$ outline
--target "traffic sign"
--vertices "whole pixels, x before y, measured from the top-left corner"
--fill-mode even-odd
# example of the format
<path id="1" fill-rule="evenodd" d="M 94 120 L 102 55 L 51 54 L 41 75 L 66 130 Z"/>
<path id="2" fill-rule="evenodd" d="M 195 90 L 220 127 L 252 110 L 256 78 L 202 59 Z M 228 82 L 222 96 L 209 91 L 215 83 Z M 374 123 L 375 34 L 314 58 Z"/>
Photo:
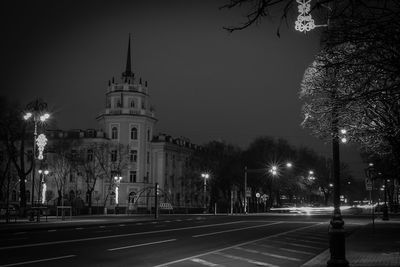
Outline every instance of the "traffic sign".
<path id="1" fill-rule="evenodd" d="M 372 191 L 372 189 L 373 185 L 372 180 L 371 178 L 366 178 L 365 181 L 366 190 L 368 191 Z"/>
<path id="2" fill-rule="evenodd" d="M 246 191 L 246 197 L 251 197 L 252 196 L 251 193 L 251 189 L 249 186 Z"/>

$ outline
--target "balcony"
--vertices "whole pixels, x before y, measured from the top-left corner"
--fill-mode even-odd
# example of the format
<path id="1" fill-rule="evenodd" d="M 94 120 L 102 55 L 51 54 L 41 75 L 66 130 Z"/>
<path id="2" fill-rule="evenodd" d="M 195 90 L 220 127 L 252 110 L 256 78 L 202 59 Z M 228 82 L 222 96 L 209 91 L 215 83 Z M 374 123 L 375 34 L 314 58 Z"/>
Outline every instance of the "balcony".
<path id="1" fill-rule="evenodd" d="M 146 110 L 142 109 L 124 108 L 107 108 L 106 107 L 105 112 L 100 112 L 98 116 L 107 115 L 135 115 L 146 116 L 150 117 L 155 118 L 155 112 L 153 111 Z"/>

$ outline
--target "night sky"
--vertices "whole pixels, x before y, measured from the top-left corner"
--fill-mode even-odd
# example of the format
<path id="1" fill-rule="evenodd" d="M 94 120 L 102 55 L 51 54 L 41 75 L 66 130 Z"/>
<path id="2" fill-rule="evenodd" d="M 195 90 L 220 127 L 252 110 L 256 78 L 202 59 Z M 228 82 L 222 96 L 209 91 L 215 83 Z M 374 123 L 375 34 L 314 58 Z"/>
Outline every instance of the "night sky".
<path id="1" fill-rule="evenodd" d="M 44 98 L 53 111 L 53 127 L 63 129 L 77 129 L 98 128 L 95 118 L 105 107 L 105 96 L 108 80 L 114 76 L 119 78 L 125 67 L 128 35 L 132 34 L 132 66 L 136 76 L 148 81 L 151 99 L 158 119 L 157 130 L 176 137 L 183 136 L 198 144 L 203 144 L 212 140 L 224 140 L 245 148 L 255 137 L 267 135 L 286 139 L 295 146 L 308 146 L 327 156 L 331 154 L 330 145 L 317 140 L 299 126 L 301 103 L 298 99 L 299 85 L 306 67 L 310 64 L 319 48 L 320 30 L 306 34 L 295 32 L 292 20 L 282 26 L 280 39 L 275 35 L 279 20 L 279 14 L 274 18 L 242 31 L 229 33 L 222 26 L 237 25 L 244 20 L 245 10 L 218 10 L 228 0 L 210 1 L 199 0 L 165 1 L 82 1 L 13 1 L 7 4 L 2 1 L 2 77 L 1 81 L 2 93 L 24 104 L 38 97 Z M 343 160 L 352 165 L 356 178 L 361 178 L 363 165 L 354 146 L 347 145 L 341 149 Z"/>

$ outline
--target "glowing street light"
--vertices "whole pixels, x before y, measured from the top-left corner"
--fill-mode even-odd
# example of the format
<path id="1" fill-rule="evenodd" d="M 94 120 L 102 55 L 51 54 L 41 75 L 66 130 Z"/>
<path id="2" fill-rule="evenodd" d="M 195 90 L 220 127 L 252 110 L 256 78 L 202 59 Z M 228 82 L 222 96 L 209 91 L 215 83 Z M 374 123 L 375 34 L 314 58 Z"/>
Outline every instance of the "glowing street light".
<path id="1" fill-rule="evenodd" d="M 287 168 L 292 168 L 293 166 L 294 165 L 290 162 L 287 162 L 286 165 Z"/>

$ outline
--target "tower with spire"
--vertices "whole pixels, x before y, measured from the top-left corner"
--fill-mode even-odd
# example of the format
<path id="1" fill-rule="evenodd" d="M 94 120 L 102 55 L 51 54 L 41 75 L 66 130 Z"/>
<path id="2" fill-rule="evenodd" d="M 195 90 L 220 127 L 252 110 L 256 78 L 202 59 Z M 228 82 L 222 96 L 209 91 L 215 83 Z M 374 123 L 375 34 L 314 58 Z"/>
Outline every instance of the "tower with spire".
<path id="1" fill-rule="evenodd" d="M 153 138 L 155 124 L 157 120 L 153 109 L 150 104 L 150 99 L 148 91 L 147 82 L 143 85 L 141 78 L 137 81 L 132 70 L 131 47 L 131 38 L 129 37 L 125 71 L 122 74 L 120 82 L 113 78 L 108 82 L 108 86 L 106 94 L 106 105 L 104 111 L 96 118 L 105 134 L 112 144 L 121 145 L 126 149 L 127 157 L 127 167 L 125 173 L 119 174 L 125 178 L 121 184 L 120 191 L 121 199 L 127 199 L 127 194 L 132 191 L 137 191 L 144 185 L 153 183 L 152 173 L 151 142 Z"/>

